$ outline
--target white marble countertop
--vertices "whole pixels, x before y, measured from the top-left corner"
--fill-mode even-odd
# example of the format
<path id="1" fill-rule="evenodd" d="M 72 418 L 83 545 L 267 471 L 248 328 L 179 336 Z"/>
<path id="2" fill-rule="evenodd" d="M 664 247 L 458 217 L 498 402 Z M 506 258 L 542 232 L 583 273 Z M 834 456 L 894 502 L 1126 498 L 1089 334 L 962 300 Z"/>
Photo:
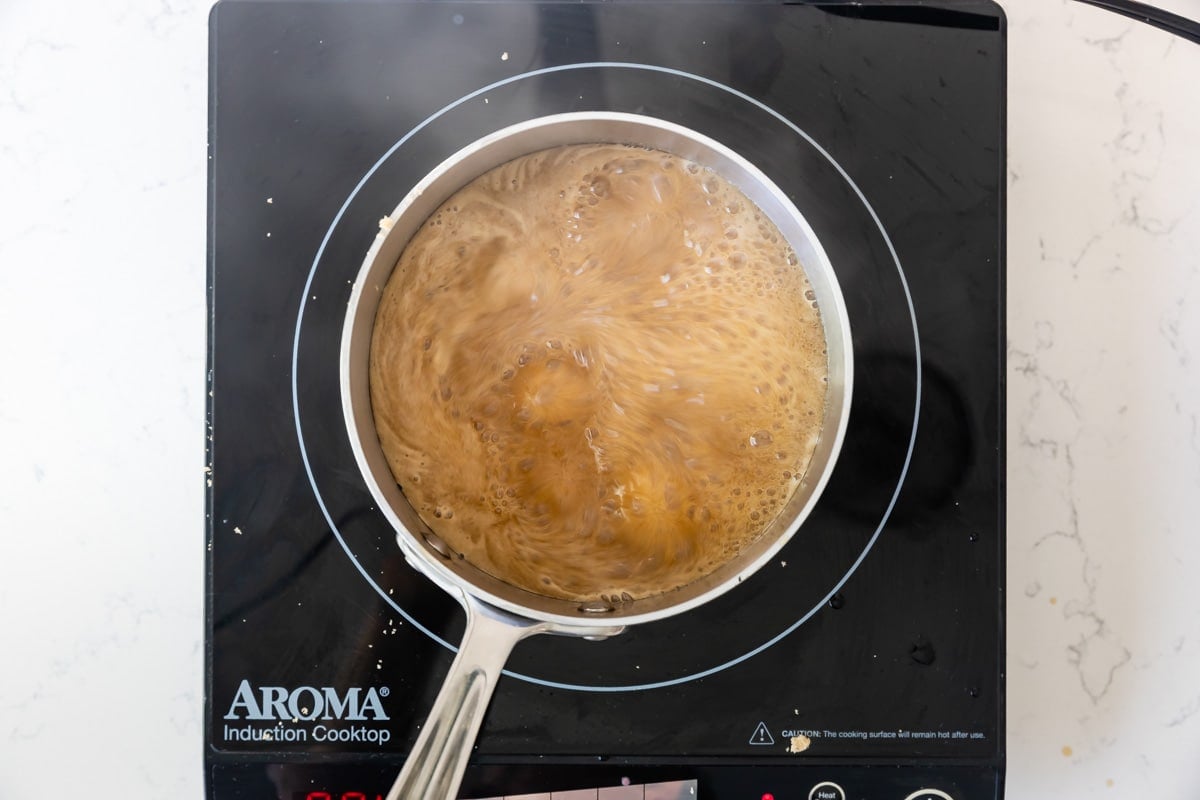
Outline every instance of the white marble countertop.
<path id="1" fill-rule="evenodd" d="M 205 282 L 206 16 L 211 0 L 127 0 L 111 3 L 8 1 L 0 5 L 0 482 L 0 517 L 5 539 L 0 575 L 0 798 L 34 798 L 50 780 L 91 797 L 201 798 L 202 570 Z M 1013 798 L 1200 797 L 1200 287 L 1200 48 L 1130 20 L 1066 0 L 1007 0 L 1010 28 L 1008 302 L 1008 796 Z M 1172 11 L 1200 19 L 1200 0 L 1161 1 Z"/>

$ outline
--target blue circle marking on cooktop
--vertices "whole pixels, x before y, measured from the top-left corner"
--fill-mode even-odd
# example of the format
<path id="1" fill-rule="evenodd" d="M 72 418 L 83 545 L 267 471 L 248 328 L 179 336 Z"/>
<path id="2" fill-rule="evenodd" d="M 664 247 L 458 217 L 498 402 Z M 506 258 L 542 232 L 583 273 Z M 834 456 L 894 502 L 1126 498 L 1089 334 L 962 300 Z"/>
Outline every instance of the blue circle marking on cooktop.
<path id="1" fill-rule="evenodd" d="M 649 690 L 677 685 L 708 677 L 752 658 L 784 639 L 808 620 L 839 591 L 861 564 L 878 539 L 894 508 L 908 472 L 916 440 L 922 393 L 921 349 L 915 310 L 907 279 L 894 246 L 877 214 L 862 191 L 832 155 L 795 123 L 757 99 L 711 79 L 667 67 L 625 62 L 586 62 L 548 67 L 519 74 L 488 84 L 448 104 L 421 122 L 390 147 L 364 175 L 343 203 L 322 239 L 307 277 L 298 312 L 293 341 L 291 382 L 294 419 L 301 456 L 309 482 L 321 511 L 336 539 L 359 573 L 392 608 L 417 629 L 447 649 L 456 652 L 458 648 L 423 625 L 398 604 L 366 571 L 346 542 L 327 507 L 317 485 L 309 459 L 300 421 L 297 375 L 301 326 L 317 267 L 334 230 L 357 194 L 385 161 L 418 132 L 449 111 L 490 91 L 524 79 L 567 70 L 600 68 L 637 69 L 663 73 L 703 83 L 735 96 L 767 112 L 798 134 L 829 162 L 857 195 L 884 239 L 899 276 L 912 324 L 916 374 L 915 402 L 911 434 L 897 484 L 879 523 L 866 545 L 847 571 L 822 599 L 791 625 L 758 646 L 736 657 L 707 669 L 670 679 L 639 684 L 604 686 L 574 684 L 548 680 L 507 670 L 503 674 L 531 683 L 552 688 L 592 692 L 615 692 Z"/>

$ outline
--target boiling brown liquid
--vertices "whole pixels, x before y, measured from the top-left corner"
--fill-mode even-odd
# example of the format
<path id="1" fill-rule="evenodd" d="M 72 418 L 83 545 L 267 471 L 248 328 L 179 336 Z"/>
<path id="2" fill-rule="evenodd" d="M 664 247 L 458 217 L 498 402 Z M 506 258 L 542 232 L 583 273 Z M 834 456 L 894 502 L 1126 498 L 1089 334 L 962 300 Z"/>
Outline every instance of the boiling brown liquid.
<path id="1" fill-rule="evenodd" d="M 820 315 L 802 268 L 777 229 L 744 195 L 712 172 L 662 152 L 617 145 L 586 145 L 552 149 L 517 159 L 480 177 L 450 198 L 414 235 L 385 288 L 375 323 L 371 353 L 371 392 L 377 430 L 395 478 L 418 513 L 448 544 L 485 572 L 530 591 L 566 599 L 639 598 L 678 588 L 716 569 L 761 535 L 793 492 L 811 458 L 822 425 L 827 365 Z"/>

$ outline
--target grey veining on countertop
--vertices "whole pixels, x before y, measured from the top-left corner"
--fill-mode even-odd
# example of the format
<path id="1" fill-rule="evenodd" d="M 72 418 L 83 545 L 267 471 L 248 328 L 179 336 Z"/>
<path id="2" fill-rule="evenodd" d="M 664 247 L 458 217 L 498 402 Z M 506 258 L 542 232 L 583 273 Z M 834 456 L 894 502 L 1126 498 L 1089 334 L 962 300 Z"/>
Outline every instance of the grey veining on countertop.
<path id="1" fill-rule="evenodd" d="M 1200 563 L 1196 521 L 1200 513 L 1200 307 L 1200 106 L 1183 100 L 1200 74 L 1200 48 L 1123 18 L 1070 3 L 1023 4 L 1011 4 L 1008 282 L 1009 788 L 1012 797 L 1092 797 L 1112 788 L 1114 796 L 1197 796 L 1200 786 L 1200 583 L 1193 577 Z"/>
<path id="2" fill-rule="evenodd" d="M 0 798 L 30 798 L 63 791 L 106 797 L 201 797 L 202 568 L 205 275 L 206 3 L 40 3 L 20 1 L 0 4 L 0 348 L 0 517 L 5 543 L 0 565 L 0 627 L 6 647 L 0 663 Z"/>
<path id="3" fill-rule="evenodd" d="M 48 776 L 70 778 L 100 797 L 201 797 L 202 562 L 204 382 L 206 0 L 51 4 L 17 0 L 0 5 L 0 437 L 0 515 L 6 542 L 0 565 L 0 624 L 8 650 L 0 665 L 0 798 L 37 797 Z M 1010 0 L 1008 310 L 1008 795 L 1013 798 L 1200 797 L 1200 292 L 1200 48 L 1135 22 L 1065 0 Z M 1171 10 L 1200 19 L 1200 0 L 1174 0 Z"/>

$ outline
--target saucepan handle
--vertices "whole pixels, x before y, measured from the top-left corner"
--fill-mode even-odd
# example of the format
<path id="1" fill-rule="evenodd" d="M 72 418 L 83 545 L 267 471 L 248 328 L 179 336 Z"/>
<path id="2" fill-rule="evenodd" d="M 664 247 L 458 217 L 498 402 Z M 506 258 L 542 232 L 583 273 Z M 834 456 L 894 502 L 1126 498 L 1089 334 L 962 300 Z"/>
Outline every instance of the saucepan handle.
<path id="1" fill-rule="evenodd" d="M 523 638 L 547 630 L 543 623 L 518 617 L 488 606 L 467 595 L 463 603 L 467 618 L 465 632 L 457 654 L 424 726 L 399 776 L 387 796 L 387 800 L 448 800 L 455 798 L 484 715 L 504 665 L 515 644 Z"/>

